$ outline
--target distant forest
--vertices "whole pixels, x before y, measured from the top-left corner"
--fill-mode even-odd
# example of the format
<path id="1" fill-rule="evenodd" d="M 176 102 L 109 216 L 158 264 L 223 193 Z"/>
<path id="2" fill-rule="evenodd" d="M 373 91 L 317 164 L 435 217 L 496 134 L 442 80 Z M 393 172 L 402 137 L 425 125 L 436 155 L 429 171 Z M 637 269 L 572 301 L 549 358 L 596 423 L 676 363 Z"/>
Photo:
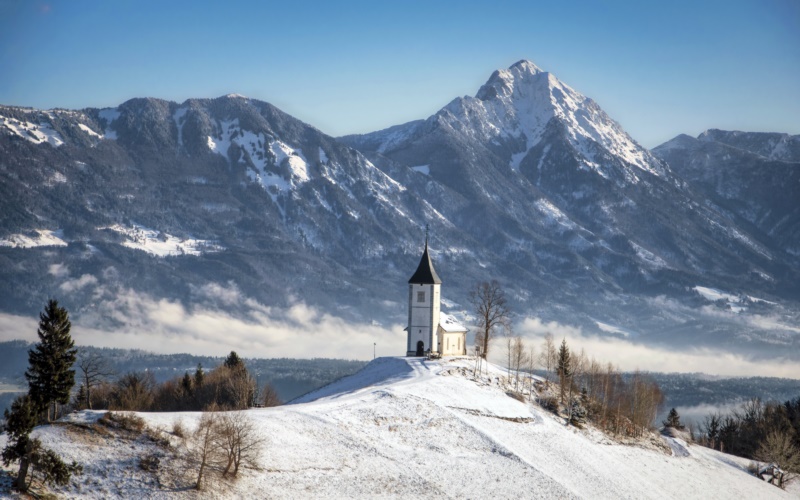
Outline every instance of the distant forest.
<path id="1" fill-rule="evenodd" d="M 310 391 L 357 371 L 365 365 L 365 361 L 320 358 L 306 359 L 277 358 L 271 359 L 255 359 L 243 358 L 248 370 L 257 380 L 260 387 L 267 381 L 274 387 L 282 401 L 287 402 Z M 221 352 L 218 357 L 198 356 L 187 354 L 157 354 L 141 350 L 102 348 L 87 346 L 76 346 L 81 350 L 96 353 L 107 359 L 114 368 L 117 376 L 132 372 L 150 371 L 159 383 L 182 375 L 186 372 L 193 374 L 199 363 L 207 371 L 222 364 L 229 352 Z M 0 383 L 15 384 L 27 389 L 24 373 L 28 365 L 28 351 L 34 344 L 19 340 L 0 342 Z M 0 393 L 0 412 L 10 404 L 15 393 Z"/>
<path id="2" fill-rule="evenodd" d="M 753 398 L 769 401 L 783 402 L 800 396 L 800 380 L 765 377 L 724 378 L 698 374 L 660 373 L 650 372 L 649 376 L 659 385 L 665 396 L 664 406 L 666 410 L 672 407 L 690 407 L 702 405 L 721 406 L 741 403 Z M 365 365 L 365 361 L 320 358 L 308 359 L 275 358 L 271 359 L 252 359 L 244 358 L 247 368 L 260 385 L 268 381 L 276 390 L 281 400 L 287 402 L 308 392 L 357 371 Z M 145 370 L 152 372 L 159 383 L 182 375 L 186 372 L 193 373 L 199 362 L 207 371 L 221 365 L 228 352 L 221 352 L 218 357 L 200 356 L 185 354 L 156 354 L 141 350 L 102 348 L 78 346 L 90 352 L 96 352 L 109 360 L 118 375 Z M 28 364 L 27 352 L 33 344 L 19 340 L 0 342 L 0 383 L 15 384 L 26 387 L 23 374 Z M 0 412 L 10 403 L 14 393 L 0 393 Z"/>

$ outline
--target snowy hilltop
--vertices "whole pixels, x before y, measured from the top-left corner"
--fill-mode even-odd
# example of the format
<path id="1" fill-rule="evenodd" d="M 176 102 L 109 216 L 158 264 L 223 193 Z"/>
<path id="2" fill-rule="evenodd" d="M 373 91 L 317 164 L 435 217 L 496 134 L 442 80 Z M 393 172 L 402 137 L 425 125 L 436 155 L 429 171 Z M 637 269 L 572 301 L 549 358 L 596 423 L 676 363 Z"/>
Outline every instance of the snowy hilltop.
<path id="1" fill-rule="evenodd" d="M 235 480 L 219 480 L 198 493 L 190 488 L 196 472 L 182 456 L 183 441 L 177 434 L 190 435 L 201 419 L 202 413 L 138 413 L 147 429 L 146 433 L 127 431 L 101 423 L 104 412 L 84 411 L 67 416 L 60 425 L 38 428 L 35 432 L 45 445 L 57 450 L 66 459 L 82 463 L 84 473 L 55 494 L 88 498 L 259 497 L 282 498 L 319 497 L 532 498 L 788 498 L 785 492 L 746 473 L 748 461 L 672 438 L 652 436 L 635 444 L 623 444 L 592 428 L 576 429 L 535 403 L 508 396 L 503 383 L 505 371 L 491 365 L 476 377 L 474 359 L 460 358 L 432 361 L 419 358 L 378 358 L 359 372 L 309 394 L 285 406 L 241 412 L 263 443 L 254 467 L 243 470 Z"/>

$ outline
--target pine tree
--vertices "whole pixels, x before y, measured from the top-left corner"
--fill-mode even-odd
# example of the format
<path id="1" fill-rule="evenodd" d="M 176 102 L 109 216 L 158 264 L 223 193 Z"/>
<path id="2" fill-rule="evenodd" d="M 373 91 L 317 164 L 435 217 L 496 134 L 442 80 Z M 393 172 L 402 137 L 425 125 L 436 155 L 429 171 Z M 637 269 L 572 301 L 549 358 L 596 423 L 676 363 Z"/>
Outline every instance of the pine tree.
<path id="1" fill-rule="evenodd" d="M 674 428 L 678 430 L 682 430 L 686 427 L 680 422 L 680 417 L 678 413 L 675 408 L 672 408 L 669 413 L 666 420 L 662 422 L 665 428 Z"/>
<path id="2" fill-rule="evenodd" d="M 565 393 L 567 389 L 567 385 L 572 383 L 571 379 L 572 375 L 571 359 L 570 352 L 565 340 L 564 338 L 558 352 L 557 365 L 557 373 L 559 378 L 560 390 L 560 397 L 562 404 L 565 400 Z"/>
<path id="3" fill-rule="evenodd" d="M 56 300 L 50 299 L 40 315 L 39 327 L 37 331 L 40 341 L 29 353 L 29 367 L 25 374 L 29 387 L 29 394 L 34 404 L 41 410 L 45 410 L 47 414 L 47 422 L 51 421 L 50 409 L 53 408 L 53 418 L 57 417 L 57 405 L 68 403 L 71 390 L 75 381 L 75 371 L 71 369 L 76 359 L 76 350 L 70 334 L 71 325 L 67 310 L 59 306 Z"/>
<path id="4" fill-rule="evenodd" d="M 186 372 L 180 384 L 182 392 L 185 397 L 190 397 L 193 393 L 193 378 L 188 374 L 190 373 Z"/>
<path id="5" fill-rule="evenodd" d="M 31 452 L 35 443 L 31 440 L 30 435 L 38 420 L 38 411 L 36 406 L 27 394 L 16 398 L 13 402 L 10 409 L 5 409 L 4 416 L 6 421 L 5 430 L 8 435 L 8 442 L 2 453 L 2 461 L 6 467 L 12 462 L 20 461 L 18 475 L 13 485 L 23 493 L 28 489 L 26 480 L 31 460 Z"/>
<path id="6" fill-rule="evenodd" d="M 194 376 L 194 388 L 197 390 L 203 386 L 204 382 L 205 375 L 201 364 L 198 363 Z"/>
<path id="7" fill-rule="evenodd" d="M 244 363 L 235 351 L 231 351 L 224 362 L 224 365 L 231 370 L 240 369 L 244 367 Z"/>

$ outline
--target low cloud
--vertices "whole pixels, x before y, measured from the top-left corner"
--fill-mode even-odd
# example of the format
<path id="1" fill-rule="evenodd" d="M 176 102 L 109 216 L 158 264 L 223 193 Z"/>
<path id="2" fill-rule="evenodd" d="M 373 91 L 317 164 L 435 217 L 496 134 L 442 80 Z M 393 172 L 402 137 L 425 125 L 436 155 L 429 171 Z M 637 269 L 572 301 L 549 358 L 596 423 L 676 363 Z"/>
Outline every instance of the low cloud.
<path id="1" fill-rule="evenodd" d="M 112 294 L 101 287 L 95 287 L 94 294 L 102 297 L 97 307 L 80 315 L 73 315 L 72 335 L 77 344 L 104 347 L 134 348 L 163 353 L 188 353 L 220 356 L 234 350 L 244 357 L 288 357 L 303 358 L 324 357 L 368 360 L 372 358 L 374 343 L 378 356 L 403 354 L 405 347 L 405 334 L 401 325 L 382 326 L 374 324 L 359 324 L 319 311 L 303 302 L 297 302 L 287 308 L 268 307 L 251 299 L 243 299 L 236 289 L 229 287 L 210 287 L 204 292 L 219 299 L 222 306 L 238 297 L 236 312 L 215 306 L 194 307 L 189 309 L 180 303 L 163 299 L 159 300 L 127 289 Z M 0 340 L 22 339 L 36 341 L 37 318 L 0 314 Z M 84 286 L 93 285 L 90 279 Z"/>
<path id="2" fill-rule="evenodd" d="M 527 318 L 515 324 L 515 329 L 529 345 L 534 347 L 538 353 L 541 349 L 545 334 L 552 333 L 556 344 L 560 344 L 562 338 L 566 339 L 570 348 L 574 353 L 584 349 L 587 355 L 603 363 L 610 362 L 625 371 L 643 370 L 641 371 L 692 373 L 699 372 L 723 376 L 767 376 L 800 379 L 800 366 L 797 362 L 786 359 L 776 359 L 767 363 L 762 360 L 752 360 L 740 355 L 716 349 L 702 348 L 693 348 L 681 350 L 673 348 L 669 349 L 637 343 L 628 339 L 585 332 L 580 327 L 554 322 L 544 322 L 538 318 Z M 500 364 L 504 364 L 505 348 L 501 339 L 495 339 L 491 359 Z"/>
<path id="3" fill-rule="evenodd" d="M 48 273 L 53 276 L 57 278 L 61 278 L 65 277 L 69 275 L 69 269 L 65 264 L 57 263 L 55 264 L 51 264 L 48 268 Z"/>
<path id="4" fill-rule="evenodd" d="M 76 291 L 86 287 L 90 285 L 96 285 L 98 282 L 97 278 L 89 274 L 83 274 L 80 278 L 64 281 L 58 288 L 63 292 L 68 293 Z"/>

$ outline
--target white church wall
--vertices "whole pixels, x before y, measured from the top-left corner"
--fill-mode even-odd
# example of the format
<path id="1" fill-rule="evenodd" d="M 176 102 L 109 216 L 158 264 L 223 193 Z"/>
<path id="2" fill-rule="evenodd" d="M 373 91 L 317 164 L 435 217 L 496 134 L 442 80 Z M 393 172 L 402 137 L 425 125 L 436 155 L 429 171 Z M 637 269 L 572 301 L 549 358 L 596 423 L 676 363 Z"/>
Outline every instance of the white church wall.
<path id="1" fill-rule="evenodd" d="M 435 329 L 439 321 L 439 304 L 440 294 L 439 285 L 428 284 L 424 285 L 412 284 L 409 287 L 409 324 L 407 348 L 407 353 L 416 352 L 417 341 L 423 341 L 425 352 L 429 349 L 436 351 L 438 347 L 438 339 Z"/>

